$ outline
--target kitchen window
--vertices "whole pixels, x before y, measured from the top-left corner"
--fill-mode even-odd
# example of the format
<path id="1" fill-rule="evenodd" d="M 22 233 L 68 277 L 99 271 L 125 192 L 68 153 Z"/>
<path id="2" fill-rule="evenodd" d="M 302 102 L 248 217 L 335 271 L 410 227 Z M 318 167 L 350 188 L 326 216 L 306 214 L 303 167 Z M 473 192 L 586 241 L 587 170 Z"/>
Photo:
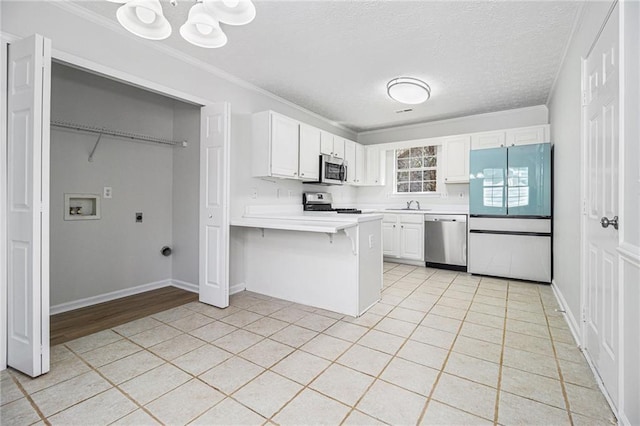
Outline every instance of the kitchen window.
<path id="1" fill-rule="evenodd" d="M 438 164 L 437 151 L 437 146 L 426 146 L 395 150 L 395 193 L 435 193 L 437 185 L 437 168 Z"/>

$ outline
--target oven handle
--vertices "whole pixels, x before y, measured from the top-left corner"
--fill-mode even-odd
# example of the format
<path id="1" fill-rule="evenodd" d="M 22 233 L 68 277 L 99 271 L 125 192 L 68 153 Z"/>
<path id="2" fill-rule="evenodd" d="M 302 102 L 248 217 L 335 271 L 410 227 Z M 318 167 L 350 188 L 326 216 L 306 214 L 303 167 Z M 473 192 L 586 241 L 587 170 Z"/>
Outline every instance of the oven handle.
<path id="1" fill-rule="evenodd" d="M 340 166 L 340 181 L 345 182 L 347 179 L 347 166 L 343 164 L 343 165 Z"/>

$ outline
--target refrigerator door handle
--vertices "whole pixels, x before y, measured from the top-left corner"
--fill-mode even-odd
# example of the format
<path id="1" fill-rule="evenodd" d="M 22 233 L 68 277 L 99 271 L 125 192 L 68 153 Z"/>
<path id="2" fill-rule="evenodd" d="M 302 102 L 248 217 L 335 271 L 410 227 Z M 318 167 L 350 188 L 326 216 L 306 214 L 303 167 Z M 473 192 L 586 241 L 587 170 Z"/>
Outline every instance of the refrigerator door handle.
<path id="1" fill-rule="evenodd" d="M 478 234 L 485 234 L 508 235 L 534 236 L 549 237 L 551 236 L 551 233 L 539 232 L 514 231 L 510 231 L 488 230 L 481 230 L 473 229 L 468 232 Z"/>

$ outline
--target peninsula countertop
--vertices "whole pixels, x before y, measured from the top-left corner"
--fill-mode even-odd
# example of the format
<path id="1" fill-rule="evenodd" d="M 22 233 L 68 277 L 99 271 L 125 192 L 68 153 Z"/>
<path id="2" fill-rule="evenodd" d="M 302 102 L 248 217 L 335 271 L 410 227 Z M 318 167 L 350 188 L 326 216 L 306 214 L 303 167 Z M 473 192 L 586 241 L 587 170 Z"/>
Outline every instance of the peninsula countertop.
<path id="1" fill-rule="evenodd" d="M 330 233 L 336 233 L 341 230 L 356 226 L 361 223 L 383 219 L 383 215 L 379 213 L 345 214 L 339 214 L 335 212 L 274 212 L 272 213 L 246 214 L 242 217 L 230 220 L 230 225 L 235 226 L 268 229 Z"/>

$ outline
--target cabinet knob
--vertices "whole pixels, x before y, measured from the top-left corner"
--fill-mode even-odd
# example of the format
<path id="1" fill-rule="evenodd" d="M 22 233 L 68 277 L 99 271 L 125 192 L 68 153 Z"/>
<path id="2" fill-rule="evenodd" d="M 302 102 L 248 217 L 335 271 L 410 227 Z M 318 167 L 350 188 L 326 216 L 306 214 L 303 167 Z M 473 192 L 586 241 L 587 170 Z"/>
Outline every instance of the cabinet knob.
<path id="1" fill-rule="evenodd" d="M 393 228 L 396 228 L 396 225 L 394 223 Z"/>
<path id="2" fill-rule="evenodd" d="M 446 181 L 449 179 L 447 178 L 443 179 Z"/>
<path id="3" fill-rule="evenodd" d="M 301 176 L 304 176 L 304 173 L 300 173 Z"/>

